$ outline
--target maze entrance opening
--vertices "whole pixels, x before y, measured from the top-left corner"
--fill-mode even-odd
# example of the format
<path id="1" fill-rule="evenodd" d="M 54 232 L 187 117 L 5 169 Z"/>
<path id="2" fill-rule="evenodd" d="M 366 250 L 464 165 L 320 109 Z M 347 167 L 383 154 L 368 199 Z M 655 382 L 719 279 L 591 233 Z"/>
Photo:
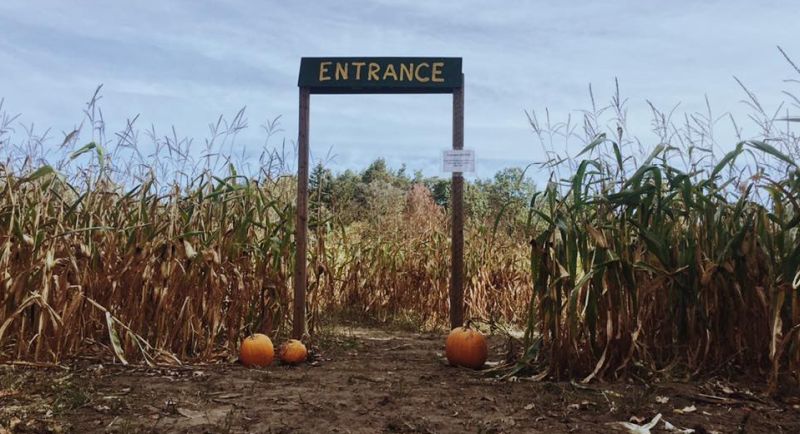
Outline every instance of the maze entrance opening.
<path id="1" fill-rule="evenodd" d="M 297 205 L 296 215 L 294 285 L 293 337 L 300 340 L 305 333 L 306 317 L 309 148 L 310 102 L 311 94 L 365 94 L 428 93 L 451 94 L 453 98 L 452 149 L 462 151 L 464 138 L 464 78 L 461 58 L 441 57 L 410 58 L 406 57 L 352 58 L 334 57 L 330 58 L 302 58 L 298 81 L 299 97 Z M 451 275 L 449 291 L 451 329 L 463 324 L 464 263 L 463 258 L 464 239 L 463 176 L 461 172 L 453 172 L 451 182 L 451 211 L 452 219 L 451 250 Z"/>

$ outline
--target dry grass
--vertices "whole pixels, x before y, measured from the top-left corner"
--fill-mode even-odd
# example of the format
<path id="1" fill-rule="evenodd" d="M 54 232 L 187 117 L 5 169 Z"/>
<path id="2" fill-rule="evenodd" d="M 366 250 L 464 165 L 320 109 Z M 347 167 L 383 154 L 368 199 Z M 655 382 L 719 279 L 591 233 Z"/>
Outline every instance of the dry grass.
<path id="1" fill-rule="evenodd" d="M 9 153 L 0 175 L 0 277 L 0 358 L 56 362 L 77 355 L 113 356 L 121 361 L 143 360 L 149 363 L 221 359 L 234 354 L 241 338 L 254 330 L 281 336 L 290 326 L 295 182 L 283 163 L 283 155 L 272 150 L 263 154 L 259 171 L 250 177 L 239 174 L 234 161 L 210 150 L 223 147 L 246 125 L 242 111 L 229 123 L 219 119 L 200 159 L 192 158 L 191 142 L 173 135 L 160 138 L 151 132 L 156 154 L 142 157 L 132 122 L 112 143 L 106 138 L 95 97 L 88 107 L 84 129 L 92 125 L 90 145 L 76 147 L 82 130 L 69 135 L 60 149 L 62 158 L 44 157 L 43 137 L 33 135 Z M 312 333 L 336 311 L 362 312 L 371 319 L 388 320 L 397 315 L 414 311 L 419 326 L 434 327 L 443 324 L 448 313 L 449 219 L 423 186 L 410 189 L 404 203 L 396 204 L 397 212 L 383 212 L 345 227 L 333 220 L 316 228 L 309 243 L 309 325 Z M 468 227 L 470 243 L 481 248 L 471 249 L 467 261 L 470 284 L 466 297 L 467 315 L 519 321 L 520 307 L 531 296 L 525 245 L 487 231 L 488 222 L 475 222 Z M 11 117 L 6 117 L 3 140 L 9 141 Z M 267 126 L 268 136 L 277 128 L 274 123 Z"/>

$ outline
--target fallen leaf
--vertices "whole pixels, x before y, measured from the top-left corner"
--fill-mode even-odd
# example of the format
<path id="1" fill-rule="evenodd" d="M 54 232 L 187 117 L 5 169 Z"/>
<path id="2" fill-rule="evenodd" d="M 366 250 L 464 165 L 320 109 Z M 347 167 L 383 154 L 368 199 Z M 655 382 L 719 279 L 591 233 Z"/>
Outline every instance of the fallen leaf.
<path id="1" fill-rule="evenodd" d="M 635 434 L 650 434 L 650 430 L 658 423 L 662 416 L 662 414 L 660 413 L 653 417 L 653 418 L 650 422 L 645 425 L 639 425 L 634 423 L 626 422 L 613 422 L 607 424 L 624 428 L 630 433 Z"/>
<path id="2" fill-rule="evenodd" d="M 183 416 L 188 418 L 193 419 L 204 417 L 204 413 L 202 412 L 184 408 L 179 408 L 178 407 L 177 412 Z"/>
<path id="3" fill-rule="evenodd" d="M 684 414 L 694 412 L 698 409 L 693 405 L 690 406 L 688 406 L 681 409 L 674 409 L 674 412 L 680 414 Z"/>
<path id="4" fill-rule="evenodd" d="M 120 361 L 124 365 L 128 365 L 128 363 L 124 356 L 124 350 L 121 343 L 119 336 L 116 331 L 114 327 L 113 317 L 110 312 L 106 311 L 105 313 L 106 319 L 107 328 L 108 328 L 109 339 L 115 354 Z"/>
<path id="5" fill-rule="evenodd" d="M 524 407 L 525 410 L 530 410 L 534 408 L 535 408 L 535 404 L 531 403 L 532 404 L 529 404 L 525 406 Z"/>
<path id="6" fill-rule="evenodd" d="M 682 429 L 675 426 L 665 420 L 663 420 L 664 424 L 666 430 L 680 433 L 685 434 L 692 434 L 696 431 L 693 429 Z"/>
<path id="7" fill-rule="evenodd" d="M 668 403 L 670 398 L 669 397 L 661 396 L 657 396 L 655 399 L 656 402 L 660 404 L 664 404 Z"/>

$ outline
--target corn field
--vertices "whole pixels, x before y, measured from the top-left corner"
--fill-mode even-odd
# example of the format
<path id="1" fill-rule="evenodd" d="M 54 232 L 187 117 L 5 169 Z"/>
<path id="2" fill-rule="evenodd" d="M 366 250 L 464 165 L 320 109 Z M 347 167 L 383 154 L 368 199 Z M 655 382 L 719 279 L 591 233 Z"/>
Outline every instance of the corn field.
<path id="1" fill-rule="evenodd" d="M 191 161 L 187 141 L 152 135 L 158 153 L 150 160 L 116 165 L 118 154 L 141 155 L 132 140 L 138 133 L 131 128 L 117 135 L 117 145 L 109 151 L 98 112 L 95 95 L 86 112 L 94 142 L 77 147 L 78 130 L 67 136 L 61 149 L 64 157 L 53 166 L 37 153 L 42 142 L 33 137 L 14 149 L 0 169 L 0 279 L 0 358 L 58 362 L 76 356 L 90 354 L 154 363 L 224 359 L 236 353 L 240 340 L 253 331 L 285 335 L 291 326 L 295 179 L 283 166 L 283 156 L 271 151 L 263 158 L 256 176 L 239 175 L 230 159 Z M 341 225 L 334 218 L 315 227 L 309 250 L 309 323 L 312 334 L 331 311 L 361 312 L 378 320 L 404 312 L 417 314 L 421 326 L 439 326 L 447 316 L 449 253 L 449 227 L 445 210 L 433 202 L 427 189 L 419 185 L 408 192 L 398 214 L 386 213 L 365 223 Z M 525 246 L 493 233 L 481 223 L 468 227 L 473 244 L 498 247 L 497 253 L 485 248 L 468 257 L 471 282 L 466 298 L 468 314 L 482 318 L 523 318 L 518 307 L 530 298 L 531 288 L 527 274 Z M 220 118 L 212 139 L 220 147 L 245 126 L 241 111 L 229 124 Z M 3 143 L 9 143 L 11 117 L 3 114 Z"/>
<path id="2" fill-rule="evenodd" d="M 683 378 L 725 370 L 729 374 L 756 372 L 768 375 L 771 388 L 776 386 L 785 372 L 800 378 L 800 200 L 800 140 L 790 127 L 798 119 L 767 114 L 749 91 L 749 103 L 762 130 L 760 140 L 743 140 L 717 160 L 713 151 L 713 116 L 693 116 L 682 129 L 671 123 L 668 115 L 653 109 L 655 132 L 660 135 L 658 145 L 638 161 L 632 157 L 635 141 L 625 135 L 626 111 L 618 92 L 609 107 L 584 114 L 583 125 L 587 145 L 572 160 L 555 154 L 545 163 L 554 173 L 548 186 L 531 200 L 530 215 L 532 229 L 530 267 L 535 292 L 529 304 L 525 354 L 507 376 L 532 367 L 539 378 L 578 378 L 586 382 L 596 378 L 617 378 L 631 374 L 646 379 L 655 371 Z M 532 126 L 545 146 L 574 132 L 569 125 L 542 125 L 534 114 L 528 115 Z M 607 133 L 596 123 L 605 109 L 614 117 Z M 557 178 L 559 171 L 567 171 L 568 176 Z"/>
<path id="3" fill-rule="evenodd" d="M 522 225 L 501 207 L 487 217 L 468 219 L 466 231 L 466 316 L 525 330 L 521 354 L 505 371 L 507 377 L 531 371 L 538 378 L 593 380 L 665 372 L 686 378 L 725 370 L 761 374 L 774 386 L 786 373 L 800 378 L 800 142 L 791 128 L 796 119 L 767 114 L 748 91 L 760 131 L 758 139 L 743 139 L 725 154 L 714 153 L 713 117 L 693 117 L 679 127 L 653 107 L 657 145 L 640 153 L 627 132 L 625 105 L 617 93 L 608 107 L 587 111 L 580 125 L 541 123 L 533 112 L 528 118 L 549 159 L 538 166 L 551 174 L 547 187 L 528 198 Z M 247 125 L 242 113 L 214 124 L 202 158 L 193 157 L 188 140 L 146 132 L 157 151 L 142 157 L 133 120 L 112 140 L 106 137 L 96 95 L 86 109 L 86 124 L 65 137 L 57 160 L 42 149 L 46 138 L 32 134 L 12 148 L 13 120 L 0 106 L 0 139 L 6 158 L 0 169 L 0 358 L 55 363 L 85 355 L 156 364 L 229 359 L 243 337 L 254 331 L 284 336 L 291 325 L 295 180 L 284 152 L 264 151 L 254 172 L 219 152 Z M 361 221 L 345 223 L 332 212 L 314 217 L 309 248 L 308 323 L 312 335 L 336 312 L 385 320 L 400 314 L 416 315 L 420 326 L 441 327 L 448 317 L 449 221 L 448 208 L 436 203 L 427 187 L 416 183 L 391 205 Z M 554 152 L 558 141 L 580 137 L 585 146 L 574 158 Z"/>
<path id="4" fill-rule="evenodd" d="M 153 362 L 159 357 L 208 359 L 234 348 L 245 333 L 255 330 L 281 334 L 289 322 L 294 213 L 291 180 L 254 181 L 233 176 L 223 179 L 198 178 L 185 195 L 176 190 L 158 196 L 150 182 L 125 193 L 93 189 L 80 192 L 47 168 L 21 178 L 8 175 L 3 179 L 3 236 L 2 241 L 3 311 L 0 335 L 5 357 L 57 361 L 65 357 L 111 346 L 122 359 L 136 353 Z M 433 220 L 409 215 L 358 230 L 341 228 L 313 240 L 311 258 L 310 303 L 312 331 L 321 311 L 338 306 L 380 315 L 407 310 L 420 312 L 427 323 L 439 323 L 447 315 L 449 240 L 443 212 L 423 197 L 422 205 L 442 214 Z M 514 266 L 525 261 L 524 248 L 498 255 L 495 269 L 487 269 L 478 256 L 470 260 L 473 276 L 467 303 L 472 315 L 485 316 L 490 308 L 497 316 L 513 317 L 517 302 L 529 298 L 530 290 L 524 268 Z M 428 227 L 418 232 L 416 222 Z"/>

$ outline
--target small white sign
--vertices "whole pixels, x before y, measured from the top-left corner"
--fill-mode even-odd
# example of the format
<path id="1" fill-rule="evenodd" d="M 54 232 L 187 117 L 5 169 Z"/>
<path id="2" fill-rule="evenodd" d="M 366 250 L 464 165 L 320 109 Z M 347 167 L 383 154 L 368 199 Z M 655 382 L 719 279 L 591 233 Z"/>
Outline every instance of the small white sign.
<path id="1" fill-rule="evenodd" d="M 466 172 L 470 173 L 475 172 L 475 155 L 474 150 L 469 149 L 467 150 L 445 150 L 442 154 L 442 167 L 443 172 Z"/>

